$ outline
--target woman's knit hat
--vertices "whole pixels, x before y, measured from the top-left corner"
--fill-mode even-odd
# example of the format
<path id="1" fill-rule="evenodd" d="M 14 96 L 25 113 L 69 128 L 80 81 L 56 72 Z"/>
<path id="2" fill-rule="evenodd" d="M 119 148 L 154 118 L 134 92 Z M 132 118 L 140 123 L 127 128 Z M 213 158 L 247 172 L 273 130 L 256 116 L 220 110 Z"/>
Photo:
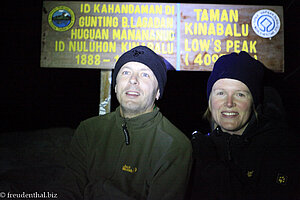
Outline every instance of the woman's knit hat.
<path id="1" fill-rule="evenodd" d="M 226 78 L 239 80 L 245 84 L 249 89 L 251 93 L 253 98 L 254 104 L 256 106 L 262 102 L 263 90 L 263 82 L 264 70 L 265 66 L 257 60 L 251 57 L 247 52 L 241 51 L 239 54 L 233 53 L 226 55 L 220 57 L 216 62 L 207 83 L 207 98 L 208 100 L 213 86 L 216 81 L 220 79 Z"/>
<path id="2" fill-rule="evenodd" d="M 161 99 L 167 79 L 167 69 L 164 60 L 152 50 L 145 46 L 138 46 L 124 53 L 118 60 L 115 66 L 113 74 L 113 87 L 115 87 L 116 83 L 116 78 L 119 71 L 123 65 L 129 62 L 139 62 L 144 64 L 150 68 L 153 72 L 157 79 L 160 92 L 160 97 Z"/>

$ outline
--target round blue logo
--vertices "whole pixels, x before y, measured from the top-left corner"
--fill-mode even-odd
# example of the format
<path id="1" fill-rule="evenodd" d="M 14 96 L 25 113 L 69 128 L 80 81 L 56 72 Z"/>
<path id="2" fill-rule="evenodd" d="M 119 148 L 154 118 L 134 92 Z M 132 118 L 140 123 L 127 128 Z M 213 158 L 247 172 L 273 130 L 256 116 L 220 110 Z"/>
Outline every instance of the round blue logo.
<path id="1" fill-rule="evenodd" d="M 280 28 L 280 19 L 276 13 L 270 10 L 264 9 L 265 10 L 260 10 L 255 13 L 252 18 L 252 27 L 255 33 L 261 37 L 265 38 L 269 38 L 273 37 L 279 32 Z"/>
<path id="2" fill-rule="evenodd" d="M 69 8 L 65 6 L 60 6 L 55 8 L 49 13 L 48 20 L 49 24 L 54 30 L 59 31 L 65 31 L 70 29 L 73 25 L 75 21 L 75 16 L 73 11 Z"/>

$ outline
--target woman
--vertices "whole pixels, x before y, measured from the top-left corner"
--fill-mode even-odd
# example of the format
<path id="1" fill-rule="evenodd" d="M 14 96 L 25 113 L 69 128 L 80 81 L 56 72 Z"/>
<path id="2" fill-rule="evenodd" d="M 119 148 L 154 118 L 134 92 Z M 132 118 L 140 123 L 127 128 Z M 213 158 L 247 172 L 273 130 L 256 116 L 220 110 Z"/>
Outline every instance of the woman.
<path id="1" fill-rule="evenodd" d="M 297 150 L 299 149 L 297 142 L 290 136 L 282 117 L 283 114 L 278 110 L 276 105 L 271 102 L 263 102 L 263 76 L 265 68 L 263 64 L 253 58 L 245 52 L 238 53 L 234 53 L 220 57 L 216 63 L 210 76 L 207 85 L 208 108 L 204 116 L 211 122 L 213 132 L 206 134 L 202 134 L 198 132 L 194 133 L 192 142 L 194 150 L 195 163 L 193 183 L 192 199 L 296 199 L 299 188 L 299 155 Z"/>

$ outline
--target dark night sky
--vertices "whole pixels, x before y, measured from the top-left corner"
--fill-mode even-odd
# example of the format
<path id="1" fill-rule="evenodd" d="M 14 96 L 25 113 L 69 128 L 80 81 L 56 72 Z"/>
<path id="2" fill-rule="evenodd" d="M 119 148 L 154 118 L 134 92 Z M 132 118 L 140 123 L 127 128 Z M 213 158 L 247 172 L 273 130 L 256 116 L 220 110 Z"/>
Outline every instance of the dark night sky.
<path id="1" fill-rule="evenodd" d="M 68 127 L 75 128 L 82 120 L 98 114 L 99 106 L 100 70 L 82 69 L 55 69 L 40 68 L 40 47 L 42 0 L 22 0 L 13 2 L 1 8 L 1 81 L 0 87 L 1 95 L 1 129 L 1 133 L 10 131 L 33 130 L 56 127 Z M 195 129 L 204 131 L 208 130 L 207 123 L 200 118 L 207 105 L 205 92 L 207 79 L 210 72 L 179 72 L 173 71 L 168 73 L 168 81 L 163 99 L 157 102 L 165 116 L 188 135 Z M 286 109 L 288 122 L 295 128 L 300 128 L 299 106 L 300 94 L 300 74 L 298 58 L 300 58 L 299 46 L 300 8 L 299 1 L 294 0 L 280 1 L 257 0 L 248 2 L 255 5 L 284 5 L 285 57 L 285 73 L 276 75 L 270 82 L 278 89 L 281 95 Z M 226 1 L 187 1 L 193 3 L 243 4 L 236 0 Z M 116 108 L 117 102 L 113 94 L 112 111 Z"/>

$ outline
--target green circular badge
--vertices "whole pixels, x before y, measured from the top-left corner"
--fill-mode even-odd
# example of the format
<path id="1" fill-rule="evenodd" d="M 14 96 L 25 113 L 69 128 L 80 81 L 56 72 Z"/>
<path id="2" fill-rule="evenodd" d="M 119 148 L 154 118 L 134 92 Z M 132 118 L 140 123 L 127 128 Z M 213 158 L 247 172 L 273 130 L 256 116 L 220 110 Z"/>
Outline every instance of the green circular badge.
<path id="1" fill-rule="evenodd" d="M 73 11 L 69 8 L 65 6 L 58 6 L 60 7 L 56 7 L 49 13 L 48 18 L 49 25 L 55 30 L 58 31 L 66 31 L 70 29 L 74 24 L 75 20 L 75 15 Z"/>

